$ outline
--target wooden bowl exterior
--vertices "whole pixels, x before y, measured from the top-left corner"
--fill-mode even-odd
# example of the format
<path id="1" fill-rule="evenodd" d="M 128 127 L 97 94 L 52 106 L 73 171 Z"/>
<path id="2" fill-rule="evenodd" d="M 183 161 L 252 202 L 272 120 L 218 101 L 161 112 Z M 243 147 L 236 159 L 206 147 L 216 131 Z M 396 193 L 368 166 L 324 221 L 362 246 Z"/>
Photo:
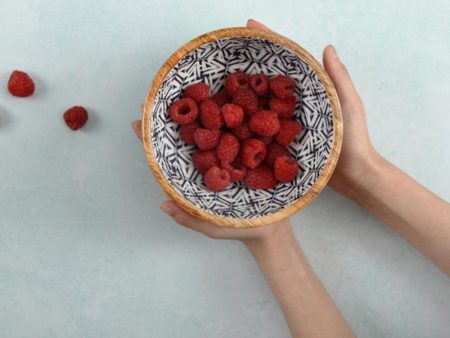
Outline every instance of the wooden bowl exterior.
<path id="1" fill-rule="evenodd" d="M 337 163 L 341 147 L 343 135 L 343 126 L 341 108 L 335 88 L 328 75 L 318 61 L 310 54 L 296 43 L 285 37 L 273 32 L 266 32 L 254 29 L 237 27 L 238 28 L 227 28 L 204 34 L 187 43 L 170 56 L 157 73 L 148 92 L 143 109 L 142 127 L 144 150 L 150 167 L 157 181 L 169 197 L 182 208 L 194 216 L 202 220 L 213 223 L 219 226 L 242 228 L 255 227 L 273 223 L 288 217 L 307 205 L 324 189 Z M 334 139 L 331 153 L 326 166 L 320 176 L 308 192 L 289 206 L 272 214 L 256 218 L 240 219 L 215 215 L 199 208 L 185 198 L 173 188 L 164 175 L 155 157 L 152 142 L 151 128 L 152 120 L 152 113 L 154 101 L 161 84 L 168 73 L 183 57 L 200 46 L 215 40 L 234 36 L 251 37 L 269 40 L 286 47 L 306 61 L 316 73 L 327 92 L 333 112 Z"/>

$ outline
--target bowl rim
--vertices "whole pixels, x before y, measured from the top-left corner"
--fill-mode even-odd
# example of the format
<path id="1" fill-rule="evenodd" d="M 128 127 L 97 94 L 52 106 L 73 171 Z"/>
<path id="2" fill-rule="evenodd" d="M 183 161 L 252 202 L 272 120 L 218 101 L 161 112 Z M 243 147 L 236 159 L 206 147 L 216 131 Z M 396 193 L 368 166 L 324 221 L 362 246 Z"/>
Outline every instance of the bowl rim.
<path id="1" fill-rule="evenodd" d="M 246 27 L 233 27 L 212 31 L 199 36 L 183 45 L 169 57 L 156 74 L 148 91 L 143 108 L 142 128 L 144 151 L 150 168 L 159 184 L 168 196 L 180 207 L 192 215 L 204 221 L 213 223 L 219 226 L 241 228 L 255 227 L 274 223 L 290 216 L 312 202 L 325 187 L 337 163 L 343 139 L 343 125 L 341 108 L 335 87 L 320 63 L 306 50 L 293 41 L 274 32 L 268 32 Z M 328 95 L 332 109 L 333 117 L 333 144 L 330 156 L 324 169 L 308 192 L 285 208 L 271 214 L 259 217 L 247 218 L 238 218 L 216 215 L 200 208 L 186 198 L 173 187 L 163 173 L 155 156 L 152 141 L 152 111 L 156 95 L 167 74 L 186 55 L 202 45 L 228 37 L 253 37 L 268 40 L 286 47 L 307 62 L 318 76 Z"/>

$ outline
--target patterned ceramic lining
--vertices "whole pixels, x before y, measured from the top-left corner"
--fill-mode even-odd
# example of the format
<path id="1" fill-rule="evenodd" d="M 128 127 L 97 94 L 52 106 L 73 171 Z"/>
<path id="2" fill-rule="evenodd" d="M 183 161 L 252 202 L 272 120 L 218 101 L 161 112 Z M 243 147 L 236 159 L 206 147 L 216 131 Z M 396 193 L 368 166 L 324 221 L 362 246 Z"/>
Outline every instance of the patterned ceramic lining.
<path id="1" fill-rule="evenodd" d="M 187 199 L 200 208 L 216 215 L 239 218 L 250 218 L 268 215 L 288 206 L 306 193 L 313 185 L 325 167 L 331 152 L 333 141 L 333 120 L 332 109 L 325 89 L 314 70 L 297 55 L 279 44 L 258 38 L 232 37 L 208 43 L 198 48 L 181 59 L 167 75 L 157 93 L 153 107 L 152 138 L 156 158 L 164 174 L 173 187 Z M 290 152 L 299 163 L 303 172 L 291 183 L 279 184 L 272 190 L 250 190 L 241 184 L 233 184 L 225 191 L 216 193 L 206 190 L 201 176 L 192 165 L 191 158 L 194 148 L 183 143 L 178 134 L 179 126 L 168 117 L 168 108 L 173 101 L 179 98 L 183 90 L 187 85 L 198 82 L 205 82 L 209 84 L 213 94 L 222 89 L 224 80 L 229 73 L 240 70 L 250 74 L 261 72 L 269 76 L 280 74 L 288 75 L 296 80 L 297 86 L 295 91 L 298 101 L 294 117 L 301 121 L 305 129 L 290 147 Z"/>

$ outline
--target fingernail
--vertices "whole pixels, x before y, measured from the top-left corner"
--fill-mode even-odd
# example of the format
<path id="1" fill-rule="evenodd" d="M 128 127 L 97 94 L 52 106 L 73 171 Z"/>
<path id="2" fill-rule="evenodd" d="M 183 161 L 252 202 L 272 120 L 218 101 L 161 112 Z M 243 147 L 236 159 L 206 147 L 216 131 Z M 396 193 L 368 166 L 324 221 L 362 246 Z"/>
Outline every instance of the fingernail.
<path id="1" fill-rule="evenodd" d="M 335 48 L 332 44 L 330 44 L 328 45 L 335 57 L 338 58 L 337 52 Z"/>
<path id="2" fill-rule="evenodd" d="M 168 201 L 164 202 L 163 202 L 160 207 L 163 212 L 171 216 L 173 216 L 172 215 L 174 211 L 173 207 L 172 202 Z"/>

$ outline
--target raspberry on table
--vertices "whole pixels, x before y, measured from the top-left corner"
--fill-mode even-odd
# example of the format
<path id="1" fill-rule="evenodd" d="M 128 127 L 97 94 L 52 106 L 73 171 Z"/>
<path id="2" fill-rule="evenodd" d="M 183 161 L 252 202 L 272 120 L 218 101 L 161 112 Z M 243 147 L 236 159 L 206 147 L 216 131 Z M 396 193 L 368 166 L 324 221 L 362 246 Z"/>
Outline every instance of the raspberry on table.
<path id="1" fill-rule="evenodd" d="M 212 130 L 201 128 L 196 128 L 198 129 L 194 131 L 194 137 L 195 143 L 199 149 L 203 150 L 207 150 L 212 149 L 216 147 L 219 141 L 220 135 L 221 134 L 220 130 Z"/>
<path id="2" fill-rule="evenodd" d="M 213 150 L 198 150 L 193 154 L 192 159 L 194 166 L 201 174 L 205 174 L 208 169 L 214 166 L 218 166 L 219 165 L 219 161 L 217 157 L 216 152 Z"/>
<path id="3" fill-rule="evenodd" d="M 265 75 L 261 73 L 253 75 L 249 77 L 249 85 L 252 90 L 259 96 L 265 96 L 269 94 L 270 87 L 270 83 L 268 77 Z"/>
<path id="4" fill-rule="evenodd" d="M 258 109 L 259 108 L 258 99 L 256 95 L 253 91 L 249 89 L 243 88 L 244 89 L 239 89 L 234 95 L 231 103 L 241 106 L 245 114 L 250 115 L 254 114 Z"/>
<path id="5" fill-rule="evenodd" d="M 264 136 L 272 136 L 276 134 L 280 131 L 280 123 L 278 118 L 278 114 L 272 111 L 261 110 L 257 112 L 250 118 L 249 125 L 250 130 L 251 130 L 259 135 Z"/>
<path id="6" fill-rule="evenodd" d="M 205 128 L 213 130 L 214 129 L 220 129 L 223 124 L 223 120 L 220 108 L 213 100 L 208 100 L 201 103 L 200 108 L 200 120 L 202 124 Z"/>
<path id="7" fill-rule="evenodd" d="M 232 104 L 226 103 L 228 104 L 224 104 L 221 108 L 222 115 L 224 120 L 227 127 L 231 128 L 235 128 L 241 125 L 244 117 L 244 113 L 242 108 L 238 105 Z"/>
<path id="8" fill-rule="evenodd" d="M 179 133 L 181 138 L 186 144 L 191 145 L 195 144 L 194 135 L 195 130 L 199 128 L 200 126 L 198 122 L 194 120 L 194 122 L 189 124 L 183 125 L 181 125 Z"/>
<path id="9" fill-rule="evenodd" d="M 73 106 L 64 112 L 63 117 L 64 120 L 66 124 L 69 128 L 73 130 L 77 130 L 83 127 L 87 121 L 88 119 L 88 113 L 86 109 L 84 107 L 80 106 Z"/>
<path id="10" fill-rule="evenodd" d="M 286 147 L 288 147 L 290 144 L 295 138 L 302 130 L 302 126 L 298 121 L 289 119 L 281 119 L 279 120 L 280 126 L 280 131 L 275 137 L 277 142 L 282 145 Z"/>
<path id="11" fill-rule="evenodd" d="M 229 133 L 224 133 L 220 138 L 219 142 L 216 149 L 217 155 L 220 161 L 227 162 L 232 162 L 236 158 L 239 153 L 240 145 L 238 139 L 233 135 Z"/>
<path id="12" fill-rule="evenodd" d="M 295 87 L 295 81 L 291 78 L 287 76 L 283 75 L 278 75 L 270 80 L 270 89 L 273 95 L 274 95 L 279 98 L 284 99 L 288 97 L 293 95 Z"/>
<path id="13" fill-rule="evenodd" d="M 253 139 L 248 139 L 243 141 L 241 145 L 241 159 L 244 165 L 248 168 L 256 168 L 262 163 L 266 156 L 266 147 L 264 143 L 260 140 L 251 138 Z"/>
<path id="14" fill-rule="evenodd" d="M 248 171 L 244 179 L 244 184 L 248 187 L 252 189 L 269 189 L 275 186 L 277 182 L 275 177 L 272 171 L 268 166 L 264 164 L 256 168 L 248 170 Z"/>
<path id="15" fill-rule="evenodd" d="M 204 177 L 204 181 L 206 186 L 208 190 L 216 192 L 225 190 L 228 185 L 230 182 L 230 177 L 229 172 L 216 166 L 212 166 L 205 174 Z"/>
<path id="16" fill-rule="evenodd" d="M 228 96 L 233 97 L 235 93 L 239 90 L 244 88 L 248 88 L 248 84 L 249 80 L 248 75 L 241 71 L 236 71 L 236 72 L 229 74 L 225 81 L 225 89 L 228 95 Z"/>
<path id="17" fill-rule="evenodd" d="M 10 93 L 14 96 L 19 97 L 27 97 L 33 95 L 35 90 L 35 86 L 33 81 L 27 73 L 18 70 L 14 70 L 10 76 L 8 83 L 8 89 Z"/>
<path id="18" fill-rule="evenodd" d="M 182 125 L 187 124 L 193 123 L 197 117 L 198 113 L 198 108 L 196 103 L 193 99 L 189 98 L 183 98 L 173 102 L 169 109 L 169 114 L 172 120 Z"/>
<path id="19" fill-rule="evenodd" d="M 230 99 L 227 94 L 225 90 L 223 90 L 213 95 L 210 99 L 215 102 L 215 103 L 221 107 L 225 104 L 230 102 Z"/>
<path id="20" fill-rule="evenodd" d="M 272 97 L 269 102 L 270 108 L 270 109 L 274 111 L 278 114 L 280 118 L 288 118 L 292 117 L 293 114 L 295 109 L 296 103 L 296 97 L 292 95 L 285 98 L 286 99 L 281 99 L 277 97 Z"/>
<path id="21" fill-rule="evenodd" d="M 236 182 L 242 180 L 245 176 L 247 172 L 247 169 L 239 158 L 238 157 L 232 162 L 221 161 L 221 168 L 227 170 L 230 175 L 230 181 L 232 182 Z"/>
<path id="22" fill-rule="evenodd" d="M 243 122 L 240 126 L 237 127 L 232 129 L 232 133 L 239 139 L 237 140 L 243 141 L 243 140 L 251 138 L 253 135 L 253 134 L 249 127 L 247 122 Z"/>
<path id="23" fill-rule="evenodd" d="M 274 172 L 276 179 L 282 182 L 289 182 L 293 180 L 297 175 L 299 171 L 299 167 L 297 162 L 289 156 L 281 156 L 276 159 L 274 163 Z"/>
<path id="24" fill-rule="evenodd" d="M 193 99 L 195 101 L 199 104 L 202 102 L 207 100 L 209 96 L 209 87 L 207 84 L 203 83 L 198 83 L 187 86 L 184 92 L 184 97 Z"/>
<path id="25" fill-rule="evenodd" d="M 267 146 L 267 153 L 265 161 L 271 168 L 277 158 L 282 156 L 286 156 L 290 157 L 290 153 L 288 149 L 285 147 L 277 143 L 271 143 L 271 144 Z"/>

